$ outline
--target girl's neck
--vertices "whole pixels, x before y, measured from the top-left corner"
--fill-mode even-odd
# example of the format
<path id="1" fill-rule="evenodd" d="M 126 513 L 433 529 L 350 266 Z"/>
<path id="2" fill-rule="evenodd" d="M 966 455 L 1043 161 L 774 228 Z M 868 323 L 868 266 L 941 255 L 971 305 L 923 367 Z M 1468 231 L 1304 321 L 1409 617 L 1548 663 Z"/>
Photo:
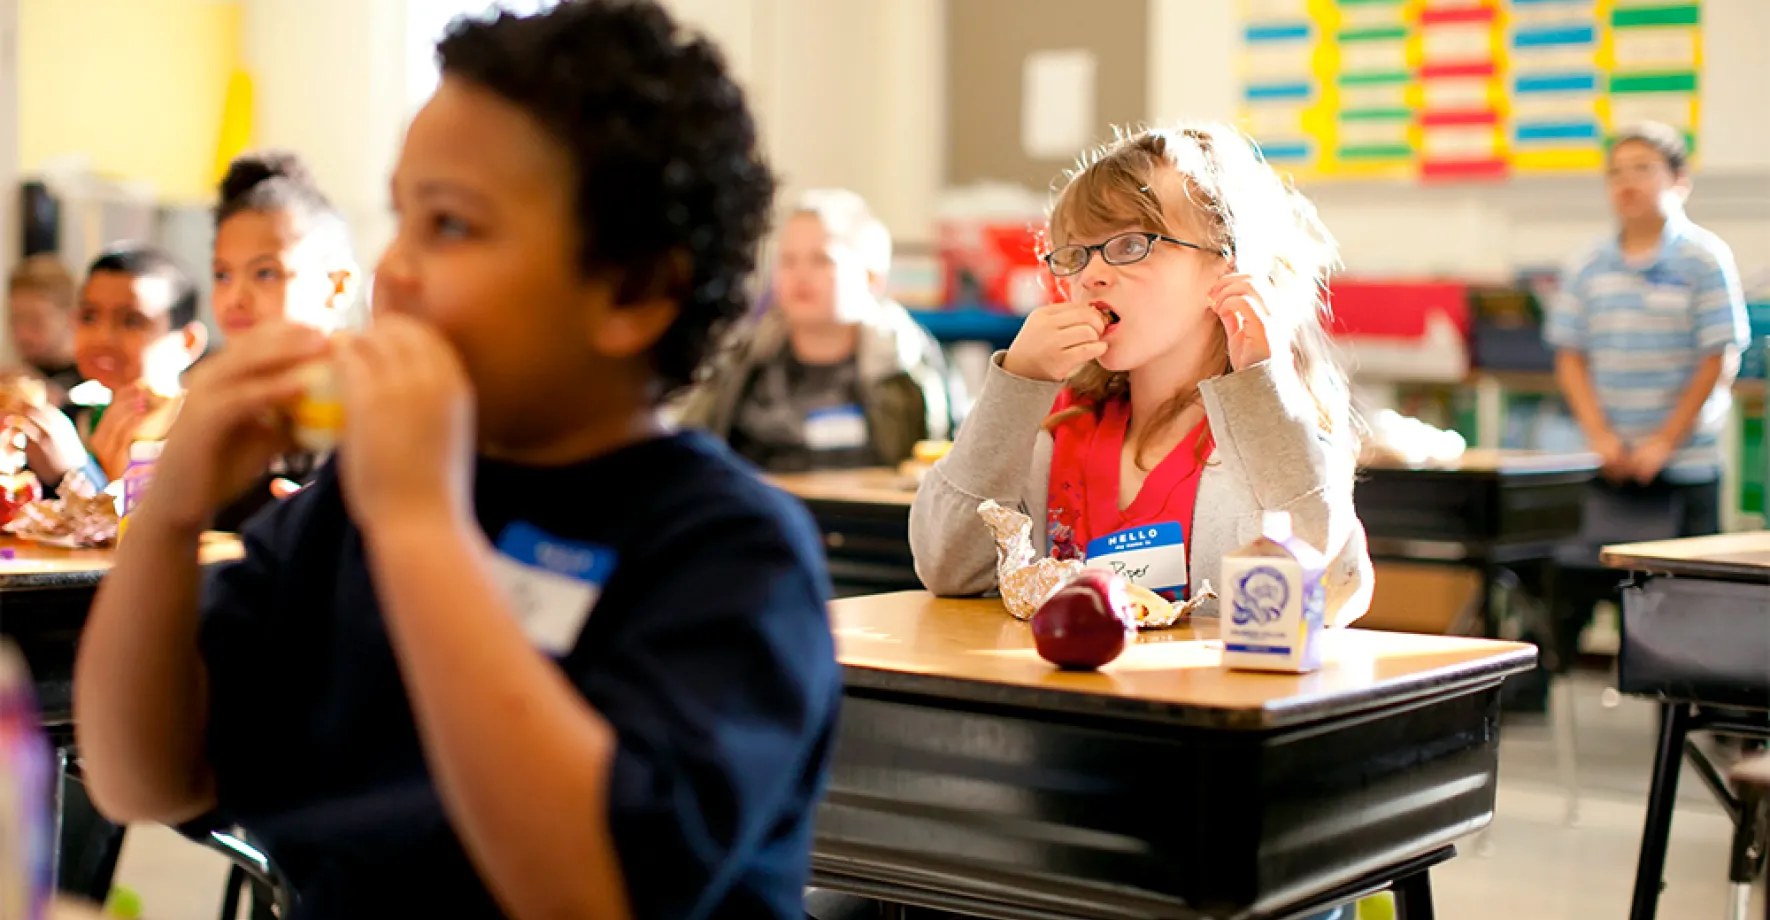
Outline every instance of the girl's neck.
<path id="1" fill-rule="evenodd" d="M 1130 416 L 1127 432 L 1127 442 L 1134 443 L 1146 436 L 1161 439 L 1171 437 L 1176 442 L 1185 435 L 1187 429 L 1171 424 L 1166 431 L 1149 431 L 1149 426 L 1161 422 L 1163 412 L 1178 396 L 1195 391 L 1202 380 L 1213 374 L 1213 338 L 1208 332 L 1196 341 L 1174 349 L 1156 360 L 1129 372 Z"/>
<path id="2" fill-rule="evenodd" d="M 853 356 L 858 347 L 860 328 L 857 324 L 831 323 L 794 325 L 789 331 L 789 343 L 795 357 L 804 364 L 817 365 L 828 365 L 841 363 Z"/>

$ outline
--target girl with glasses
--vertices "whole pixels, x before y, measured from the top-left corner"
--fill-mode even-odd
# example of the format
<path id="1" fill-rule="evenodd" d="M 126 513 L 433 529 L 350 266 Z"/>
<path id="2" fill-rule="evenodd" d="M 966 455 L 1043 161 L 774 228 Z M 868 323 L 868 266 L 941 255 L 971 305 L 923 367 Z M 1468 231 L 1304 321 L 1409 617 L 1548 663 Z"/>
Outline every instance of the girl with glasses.
<path id="1" fill-rule="evenodd" d="M 1366 541 L 1352 501 L 1357 446 L 1345 377 L 1332 360 L 1323 327 L 1325 281 L 1337 258 L 1334 242 L 1305 198 L 1287 186 L 1237 131 L 1224 126 L 1197 126 L 1130 135 L 1088 156 L 1056 198 L 1049 220 L 1049 266 L 1066 298 L 1032 313 L 1010 348 L 993 359 L 983 389 L 951 454 L 934 466 L 913 506 L 910 537 L 920 578 L 938 595 L 975 595 L 995 588 L 995 544 L 976 512 L 985 498 L 1029 511 L 1042 550 L 1060 558 L 1109 559 L 1136 532 L 1139 556 L 1120 568 L 1139 584 L 1178 599 L 1217 575 L 1221 557 L 1257 536 L 1264 511 L 1289 511 L 1296 532 L 1330 556 L 1327 587 L 1330 622 L 1343 625 L 1367 610 L 1372 580 Z"/>

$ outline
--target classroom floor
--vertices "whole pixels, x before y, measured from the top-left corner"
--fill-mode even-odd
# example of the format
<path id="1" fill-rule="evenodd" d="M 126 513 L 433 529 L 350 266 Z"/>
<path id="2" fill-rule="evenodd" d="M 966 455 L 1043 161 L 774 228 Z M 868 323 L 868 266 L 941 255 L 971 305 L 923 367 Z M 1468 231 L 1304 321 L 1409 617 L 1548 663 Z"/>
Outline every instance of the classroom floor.
<path id="1" fill-rule="evenodd" d="M 1601 705 L 1604 675 L 1584 675 L 1574 678 L 1581 801 L 1581 821 L 1575 828 L 1564 824 L 1565 797 L 1557 777 L 1549 727 L 1543 720 L 1513 719 L 1503 728 L 1501 780 L 1497 814 L 1484 847 L 1465 840 L 1458 858 L 1434 872 L 1435 900 L 1440 920 L 1622 920 L 1627 917 L 1652 758 L 1655 713 L 1649 704 L 1625 697 L 1614 709 Z M 1732 825 L 1687 767 L 1675 819 L 1659 916 L 1665 920 L 1719 920 L 1727 916 L 1727 859 Z M 212 920 L 217 917 L 226 866 L 222 859 L 163 828 L 145 827 L 130 831 L 117 881 L 142 896 L 145 920 Z M 1755 910 L 1762 916 L 1762 890 Z"/>

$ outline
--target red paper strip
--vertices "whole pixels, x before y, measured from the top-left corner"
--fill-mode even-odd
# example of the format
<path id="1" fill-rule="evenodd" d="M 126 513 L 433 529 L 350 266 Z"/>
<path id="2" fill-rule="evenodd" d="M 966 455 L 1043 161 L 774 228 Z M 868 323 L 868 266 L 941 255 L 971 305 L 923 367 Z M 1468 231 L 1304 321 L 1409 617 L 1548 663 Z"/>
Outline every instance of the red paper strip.
<path id="1" fill-rule="evenodd" d="M 1435 111 L 1423 113 L 1420 117 L 1420 122 L 1423 127 L 1445 127 L 1491 125 L 1498 123 L 1498 114 L 1490 110 L 1485 111 Z"/>
<path id="2" fill-rule="evenodd" d="M 1484 77 L 1490 77 L 1496 73 L 1493 60 L 1476 62 L 1462 62 L 1451 64 L 1437 64 L 1427 63 L 1421 67 L 1420 73 L 1421 79 L 1434 79 Z"/>
<path id="3" fill-rule="evenodd" d="M 1448 8 L 1431 8 L 1420 11 L 1420 23 L 1424 26 L 1443 24 L 1453 24 L 1489 22 L 1495 18 L 1495 10 L 1487 5 L 1478 7 Z"/>
<path id="4" fill-rule="evenodd" d="M 1480 160 L 1444 160 L 1423 162 L 1421 168 L 1422 181 L 1429 182 L 1502 179 L 1507 177 L 1509 170 L 1508 164 L 1502 159 L 1484 159 Z"/>

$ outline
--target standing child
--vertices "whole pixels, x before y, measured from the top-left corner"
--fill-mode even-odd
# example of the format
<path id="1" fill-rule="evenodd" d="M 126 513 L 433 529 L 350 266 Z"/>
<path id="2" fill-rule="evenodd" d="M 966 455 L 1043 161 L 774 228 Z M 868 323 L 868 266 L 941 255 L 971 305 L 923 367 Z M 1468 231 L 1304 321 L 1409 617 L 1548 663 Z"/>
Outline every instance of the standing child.
<path id="1" fill-rule="evenodd" d="M 1344 624 L 1367 610 L 1372 580 L 1364 534 L 1352 503 L 1356 444 L 1344 378 L 1329 357 L 1321 323 L 1323 287 L 1336 247 L 1305 198 L 1288 188 L 1236 131 L 1219 125 L 1139 132 L 1097 151 L 1059 194 L 1050 217 L 1050 269 L 1068 288 L 1069 301 L 1035 310 L 1012 345 L 993 359 L 982 392 L 952 452 L 933 467 L 912 508 L 910 537 L 918 572 L 930 590 L 943 595 L 975 595 L 996 587 L 994 542 L 975 511 L 984 499 L 1030 510 L 1043 549 L 1063 559 L 1101 555 L 1111 534 L 1172 523 L 1180 531 L 1138 582 L 1154 590 L 1187 588 L 1216 578 L 1221 558 L 1258 535 L 1263 511 L 1290 511 L 1296 532 L 1332 559 L 1326 580 L 1330 621 Z"/>
<path id="2" fill-rule="evenodd" d="M 817 532 L 805 513 L 708 436 L 666 432 L 656 407 L 689 380 L 715 334 L 740 314 L 773 189 L 743 97 L 716 50 L 644 0 L 577 0 L 536 15 L 457 21 L 440 44 L 442 84 L 410 126 L 391 186 L 398 227 L 377 271 L 376 315 L 368 331 L 334 344 L 314 329 L 276 321 L 251 330 L 202 367 L 87 623 L 75 672 L 76 724 L 93 801 L 113 819 L 180 823 L 205 813 L 253 832 L 298 890 L 297 918 L 799 917 L 813 823 L 840 695 Z M 196 548 L 215 510 L 289 446 L 282 419 L 314 359 L 331 360 L 344 398 L 345 428 L 338 452 L 309 487 L 246 524 L 243 559 L 199 585 Z"/>
<path id="3" fill-rule="evenodd" d="M 1660 506 L 1682 536 L 1708 535 L 1720 530 L 1720 435 L 1731 406 L 1731 387 L 1750 329 L 1733 253 L 1719 237 L 1687 219 L 1683 206 L 1692 182 L 1682 133 L 1665 124 L 1645 124 L 1618 134 L 1609 153 L 1607 183 L 1619 230 L 1584 253 L 1563 276 L 1560 294 L 1549 306 L 1543 336 L 1556 350 L 1556 377 L 1591 448 L 1603 461 L 1603 475 L 1594 487 L 1599 493 Z M 1612 534 L 1607 539 L 1628 540 L 1628 534 Z"/>
<path id="4" fill-rule="evenodd" d="M 232 162 L 220 185 L 213 259 L 213 302 L 216 321 L 225 337 L 236 338 L 263 324 L 283 320 L 329 333 L 339 329 L 353 300 L 360 273 L 355 260 L 348 226 L 297 156 L 286 151 L 243 155 Z M 215 528 L 232 531 L 264 506 L 306 484 L 317 469 L 319 457 L 299 450 L 273 459 L 270 470 L 216 514 Z"/>

